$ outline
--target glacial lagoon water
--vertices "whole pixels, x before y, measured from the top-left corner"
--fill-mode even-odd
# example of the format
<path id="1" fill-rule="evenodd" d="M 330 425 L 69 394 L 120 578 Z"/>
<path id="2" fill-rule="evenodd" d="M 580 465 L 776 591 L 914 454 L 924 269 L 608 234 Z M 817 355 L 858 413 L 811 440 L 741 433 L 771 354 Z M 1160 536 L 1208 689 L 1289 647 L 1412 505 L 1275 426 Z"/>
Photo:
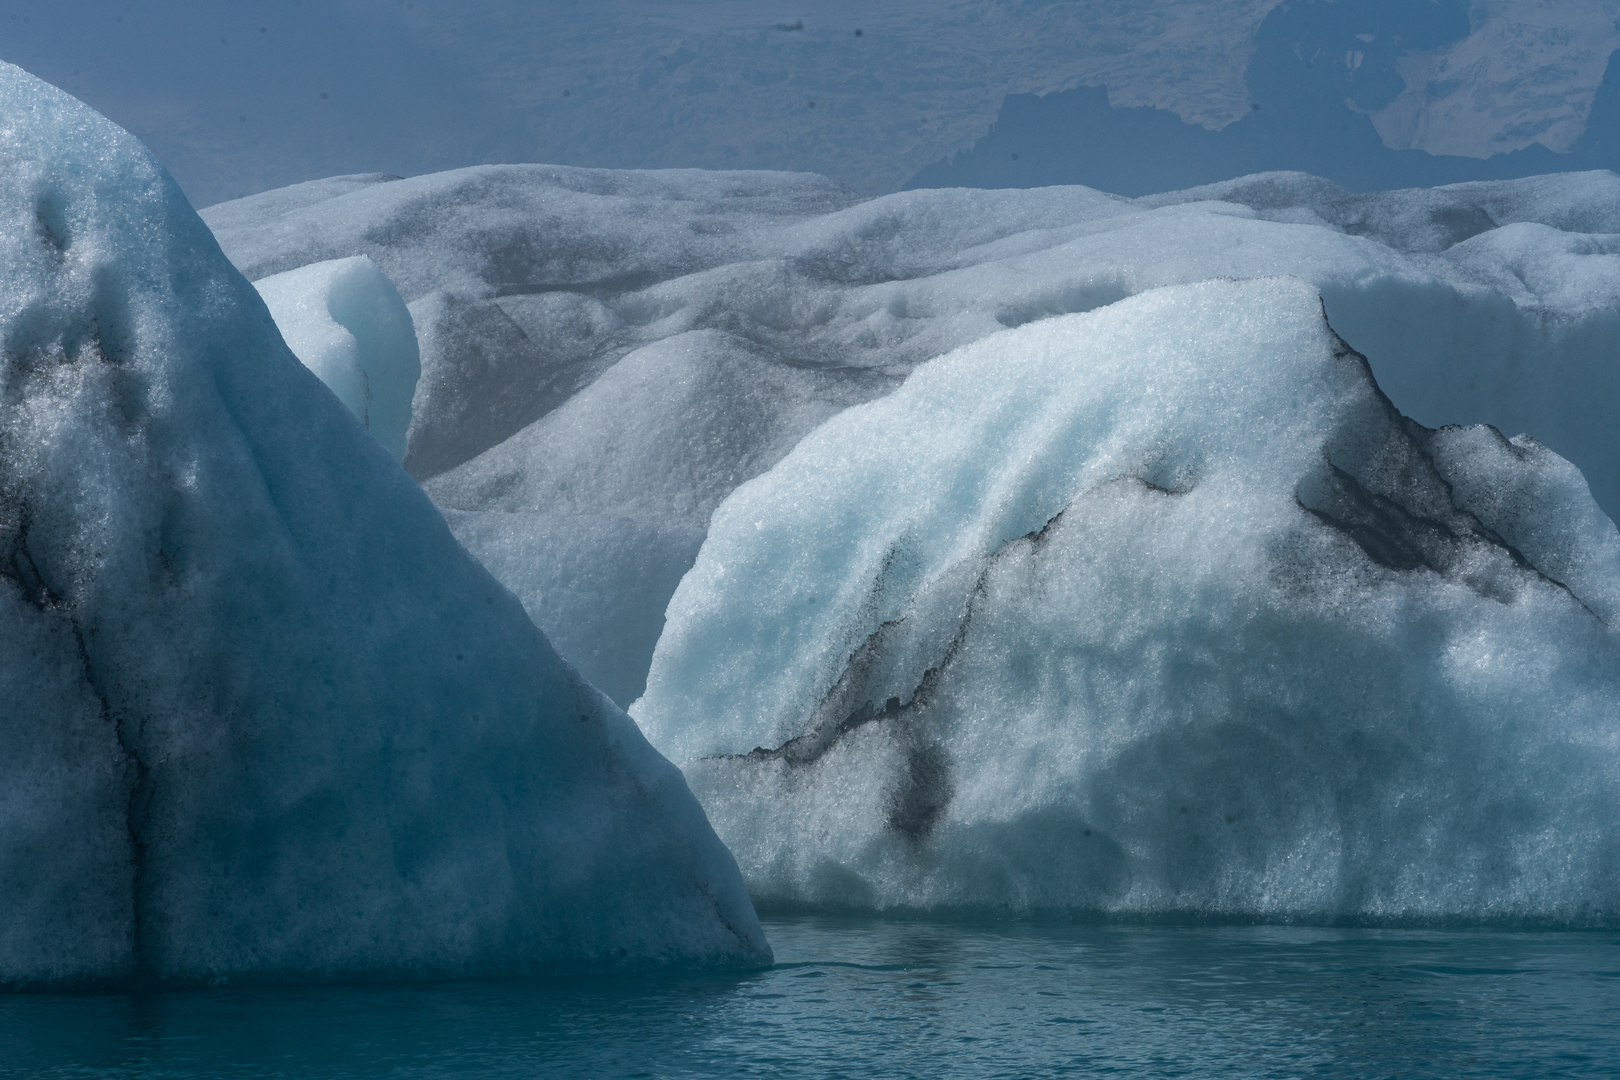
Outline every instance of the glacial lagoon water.
<path id="1" fill-rule="evenodd" d="M 779 962 L 770 970 L 740 976 L 626 977 L 379 987 L 266 988 L 113 995 L 12 995 L 0 998 L 0 1076 L 73 1078 L 648 1077 L 1260 1077 L 1569 1077 L 1620 1075 L 1620 931 L 1553 932 L 1092 925 L 1015 922 L 930 922 L 779 915 L 765 920 Z"/>

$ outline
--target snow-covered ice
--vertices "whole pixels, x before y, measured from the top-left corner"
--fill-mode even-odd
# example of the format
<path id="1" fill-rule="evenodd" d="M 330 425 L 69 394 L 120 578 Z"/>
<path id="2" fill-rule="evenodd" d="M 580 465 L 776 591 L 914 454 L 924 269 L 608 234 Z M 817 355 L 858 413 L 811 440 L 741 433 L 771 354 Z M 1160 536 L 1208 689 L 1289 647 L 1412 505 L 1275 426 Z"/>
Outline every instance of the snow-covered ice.
<path id="1" fill-rule="evenodd" d="M 1319 289 L 1335 329 L 1369 359 L 1381 384 L 1405 412 L 1428 425 L 1485 422 L 1534 437 L 1582 467 L 1600 506 L 1620 513 L 1620 463 L 1611 420 L 1620 387 L 1620 179 L 1603 172 L 1353 196 L 1304 174 L 1268 174 L 1133 201 L 1082 188 L 911 191 L 869 200 L 821 177 L 785 173 L 624 172 L 502 165 L 403 180 L 375 175 L 333 178 L 213 207 L 203 213 L 229 256 L 255 280 L 320 261 L 367 255 L 397 284 L 417 323 L 423 356 L 405 465 L 449 516 L 453 530 L 527 603 L 529 612 L 585 675 L 626 705 L 639 694 L 667 598 L 702 540 L 711 511 L 736 485 L 768 468 L 818 423 L 842 409 L 889 392 L 919 363 L 1016 325 L 1092 309 L 1162 285 L 1286 273 Z"/>
<path id="2" fill-rule="evenodd" d="M 1535 442 L 1479 426 L 1431 430 L 1402 417 L 1324 319 L 1316 284 L 1275 278 L 1176 286 L 998 333 L 918 368 L 892 396 L 841 412 L 719 506 L 696 564 L 675 593 L 636 717 L 656 745 L 681 764 L 759 900 L 875 909 L 1052 909 L 1309 919 L 1602 921 L 1620 917 L 1620 866 L 1610 841 L 1620 818 L 1620 636 L 1620 537 L 1571 465 Z"/>
<path id="3" fill-rule="evenodd" d="M 768 962 L 769 953 L 734 864 L 683 781 L 624 714 L 559 658 L 513 598 L 457 544 L 417 485 L 285 346 L 257 292 L 231 267 L 169 176 L 133 138 L 73 99 L 12 67 L 0 64 L 0 216 L 0 652 L 0 983 L 13 986 L 137 977 L 173 981 L 503 974 L 576 966 Z"/>
<path id="4" fill-rule="evenodd" d="M 324 382 L 396 459 L 404 457 L 411 412 L 411 402 L 420 373 L 419 351 L 410 312 L 392 284 L 368 257 L 360 256 L 309 265 L 259 280 L 256 287 L 292 352 Z"/>

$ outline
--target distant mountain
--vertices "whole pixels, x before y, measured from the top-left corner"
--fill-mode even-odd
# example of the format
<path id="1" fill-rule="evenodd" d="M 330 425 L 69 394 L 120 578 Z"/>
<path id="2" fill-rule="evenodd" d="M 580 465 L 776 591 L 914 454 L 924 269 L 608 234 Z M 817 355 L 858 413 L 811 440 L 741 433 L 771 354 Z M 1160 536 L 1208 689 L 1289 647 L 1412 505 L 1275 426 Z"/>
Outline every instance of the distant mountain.
<path id="1" fill-rule="evenodd" d="M 73 93 L 140 136 L 164 161 L 197 206 L 318 177 L 357 172 L 422 173 L 487 162 L 537 162 L 615 168 L 744 168 L 819 172 L 863 192 L 893 191 L 911 182 L 1014 184 L 1080 177 L 1055 151 L 1048 173 L 1029 134 L 1162 170 L 1139 190 L 1157 190 L 1267 167 L 1304 168 L 1358 187 L 1425 181 L 1422 168 L 1376 164 L 1398 150 L 1415 163 L 1432 154 L 1498 161 L 1483 173 L 1465 163 L 1438 167 L 1433 176 L 1500 176 L 1577 164 L 1548 154 L 1581 153 L 1595 90 L 1618 43 L 1616 0 L 1140 0 L 900 0 L 879 6 L 848 0 L 802 0 L 778 8 L 747 0 L 292 0 L 243 0 L 227 5 L 191 0 L 16 0 L 0 17 L 0 55 Z M 1331 164 L 1367 159 L 1365 181 Z M 1267 152 L 1325 146 L 1312 157 Z M 1190 156 L 1208 169 L 1177 173 Z"/>
<path id="2" fill-rule="evenodd" d="M 1416 120 L 1428 97 L 1446 104 L 1463 93 L 1455 84 L 1425 84 L 1422 79 L 1481 36 L 1470 25 L 1468 5 L 1456 0 L 1294 0 L 1270 11 L 1256 36 L 1247 76 L 1249 113 L 1218 131 L 1190 122 L 1161 107 L 1112 105 L 1108 89 L 1092 85 L 1047 94 L 1009 95 L 989 132 L 972 147 L 921 169 L 905 187 L 1022 187 L 1081 184 L 1133 196 L 1271 170 L 1301 170 L 1325 177 L 1354 192 L 1620 167 L 1620 66 L 1611 55 L 1576 138 L 1553 149 L 1541 141 L 1490 153 L 1509 141 L 1475 124 L 1473 145 Z M 1511 105 L 1513 86 L 1474 85 L 1466 88 L 1483 113 Z M 1427 135 L 1432 145 L 1475 149 L 1473 156 L 1390 145 L 1388 136 L 1404 132 L 1409 143 Z M 1546 142 L 1560 142 L 1554 121 L 1526 116 L 1520 132 L 1539 125 Z M 1570 78 L 1574 65 L 1547 65 L 1544 82 Z M 1476 65 L 1474 74 L 1489 74 L 1490 67 Z"/>

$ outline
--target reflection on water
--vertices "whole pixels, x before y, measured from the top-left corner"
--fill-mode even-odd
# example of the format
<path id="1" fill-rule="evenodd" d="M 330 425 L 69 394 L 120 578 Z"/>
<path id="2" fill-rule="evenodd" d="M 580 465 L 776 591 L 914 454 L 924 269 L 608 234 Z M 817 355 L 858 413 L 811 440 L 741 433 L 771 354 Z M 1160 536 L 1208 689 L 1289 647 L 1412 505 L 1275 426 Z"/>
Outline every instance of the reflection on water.
<path id="1" fill-rule="evenodd" d="M 1314 1076 L 1481 1077 L 1611 1076 L 1620 1074 L 1620 934 L 1337 930 L 1267 927 L 1215 928 L 913 922 L 780 916 L 765 921 L 779 961 L 771 971 L 742 976 L 573 979 L 565 982 L 239 990 L 90 997 L 16 995 L 0 998 L 0 1071 L 9 1076 L 244 1077 L 1016 1077 L 1070 1075 L 1268 1077 Z"/>

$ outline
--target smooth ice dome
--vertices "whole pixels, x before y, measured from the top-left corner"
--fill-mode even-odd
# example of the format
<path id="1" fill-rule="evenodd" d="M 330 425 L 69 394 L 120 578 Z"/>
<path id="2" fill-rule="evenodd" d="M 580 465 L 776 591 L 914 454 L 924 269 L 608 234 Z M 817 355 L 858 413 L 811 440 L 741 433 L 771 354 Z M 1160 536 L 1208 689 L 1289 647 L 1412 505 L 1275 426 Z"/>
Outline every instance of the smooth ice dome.
<path id="1" fill-rule="evenodd" d="M 412 316 L 394 286 L 368 257 L 359 256 L 314 264 L 259 280 L 255 285 L 292 352 L 324 382 L 396 459 L 404 457 L 411 416 L 411 401 L 422 369 Z"/>
<path id="2" fill-rule="evenodd" d="M 0 65 L 0 216 L 0 627 L 0 982 L 11 986 L 139 979 L 170 981 L 509 974 L 576 966 L 767 963 L 770 955 L 735 867 L 675 768 L 656 754 L 626 716 L 559 659 L 513 598 L 457 544 L 418 487 L 285 346 L 257 292 L 231 267 L 169 177 L 134 139 L 71 98 L 10 66 Z"/>
<path id="3" fill-rule="evenodd" d="M 1482 427 L 1427 429 L 1400 415 L 1324 318 L 1317 288 L 1294 279 L 1175 286 L 998 334 L 919 367 L 892 396 L 842 412 L 719 506 L 694 567 L 677 588 L 636 717 L 655 745 L 680 763 L 759 901 L 889 910 L 974 908 L 1337 920 L 1501 919 L 1582 923 L 1620 918 L 1620 869 L 1611 840 L 1620 821 L 1620 534 L 1592 502 L 1579 471 L 1535 442 Z"/>
<path id="4" fill-rule="evenodd" d="M 1407 414 L 1428 425 L 1485 422 L 1534 437 L 1583 469 L 1600 507 L 1620 514 L 1620 461 L 1612 420 L 1620 389 L 1620 179 L 1602 172 L 1355 196 L 1305 174 L 1269 174 L 1131 201 L 1084 188 L 913 191 L 869 199 L 818 176 L 776 173 L 587 170 L 535 165 L 484 167 L 402 180 L 378 175 L 332 178 L 216 206 L 203 213 L 229 256 L 253 279 L 324 260 L 367 255 L 398 285 L 420 332 L 422 364 L 404 465 L 448 516 L 455 534 L 513 590 L 561 652 L 622 705 L 640 695 L 669 596 L 696 554 L 714 508 L 735 486 L 767 469 L 829 415 L 892 391 L 917 364 L 1015 326 L 1093 309 L 1156 287 L 1220 278 L 1295 276 L 1318 287 L 1335 330 L 1368 359 L 1380 383 Z"/>

